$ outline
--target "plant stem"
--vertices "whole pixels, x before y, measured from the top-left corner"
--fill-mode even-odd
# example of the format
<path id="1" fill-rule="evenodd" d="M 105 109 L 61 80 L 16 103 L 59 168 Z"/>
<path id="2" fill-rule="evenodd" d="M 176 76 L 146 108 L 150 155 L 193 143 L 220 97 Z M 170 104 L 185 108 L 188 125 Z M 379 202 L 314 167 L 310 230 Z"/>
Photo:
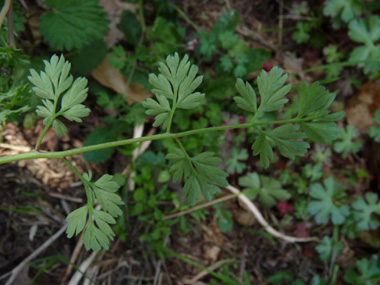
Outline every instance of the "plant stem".
<path id="1" fill-rule="evenodd" d="M 89 211 L 93 209 L 94 202 L 91 194 L 89 191 L 88 187 L 90 182 L 84 178 L 80 172 L 73 166 L 71 162 L 66 159 L 63 158 L 62 160 L 75 174 L 82 182 L 85 188 L 87 199 L 88 202 L 87 203 L 89 207 Z"/>
<path id="2" fill-rule="evenodd" d="M 35 151 L 38 151 L 44 137 L 48 130 L 52 124 L 56 117 L 54 116 L 53 115 L 47 123 L 40 135 L 37 142 L 35 147 Z"/>
<path id="3" fill-rule="evenodd" d="M 0 158 L 0 164 L 23 160 L 43 158 L 63 158 L 65 157 L 92 151 L 115 147 L 148 141 L 152 141 L 166 139 L 174 139 L 202 133 L 210 132 L 221 131 L 232 129 L 238 129 L 252 127 L 262 125 L 269 125 L 291 123 L 299 123 L 305 121 L 305 119 L 288 119 L 290 120 L 272 121 L 260 122 L 240 124 L 223 126 L 211 127 L 193 130 L 177 133 L 167 133 L 159 134 L 137 138 L 133 138 L 124 140 L 110 142 L 94 145 L 72 149 L 70 150 L 54 152 L 39 152 L 35 151 L 13 155 L 5 156 Z"/>

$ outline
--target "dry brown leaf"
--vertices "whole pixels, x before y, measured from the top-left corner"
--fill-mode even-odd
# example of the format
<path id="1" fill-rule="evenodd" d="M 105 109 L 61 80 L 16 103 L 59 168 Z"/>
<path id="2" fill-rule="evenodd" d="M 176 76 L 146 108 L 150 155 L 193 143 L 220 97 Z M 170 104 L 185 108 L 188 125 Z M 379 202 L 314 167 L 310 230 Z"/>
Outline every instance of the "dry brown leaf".
<path id="1" fill-rule="evenodd" d="M 138 8 L 138 4 L 126 3 L 120 0 L 100 0 L 100 4 L 108 15 L 108 19 L 111 21 L 109 25 L 110 30 L 104 39 L 107 44 L 107 47 L 110 48 L 114 46 L 119 41 L 124 38 L 124 34 L 120 30 L 118 27 L 120 20 L 121 15 L 124 10 L 128 10 L 135 13 Z"/>
<path id="2" fill-rule="evenodd" d="M 380 80 L 375 81 L 370 81 L 364 84 L 361 89 L 359 93 L 349 100 L 346 109 L 346 114 L 347 122 L 353 125 L 359 129 L 363 133 L 367 133 L 370 127 L 370 126 L 374 125 L 374 121 L 373 117 L 375 112 L 380 106 Z"/>
<path id="3" fill-rule="evenodd" d="M 135 102 L 143 102 L 147 98 L 151 96 L 151 93 L 144 90 L 143 86 L 140 84 L 130 84 L 128 87 L 127 79 L 123 76 L 119 70 L 112 67 L 109 63 L 107 56 L 103 61 L 96 69 L 92 71 L 92 75 L 98 82 L 107 87 L 118 93 L 122 94 L 125 98 L 127 103 L 131 105 Z"/>

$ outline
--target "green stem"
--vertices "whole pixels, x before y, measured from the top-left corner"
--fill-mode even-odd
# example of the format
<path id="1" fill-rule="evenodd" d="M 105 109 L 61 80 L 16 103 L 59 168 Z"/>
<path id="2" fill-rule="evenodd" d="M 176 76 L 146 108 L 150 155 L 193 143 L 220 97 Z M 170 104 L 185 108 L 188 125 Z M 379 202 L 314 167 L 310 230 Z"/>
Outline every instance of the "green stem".
<path id="1" fill-rule="evenodd" d="M 35 147 L 35 151 L 38 151 L 42 142 L 43 139 L 48 130 L 56 118 L 56 116 L 52 116 L 47 123 L 40 135 L 37 142 Z"/>
<path id="2" fill-rule="evenodd" d="M 90 187 L 91 182 L 85 179 L 81 173 L 73 166 L 71 162 L 66 159 L 62 158 L 62 160 L 75 174 L 82 182 L 85 188 L 87 199 L 88 202 L 87 203 L 90 214 L 92 214 L 92 210 L 94 205 L 94 202 L 93 197 L 88 188 Z"/>
<path id="3" fill-rule="evenodd" d="M 174 90 L 173 97 L 173 105 L 170 111 L 169 118 L 169 120 L 167 128 L 167 133 L 170 133 L 171 126 L 175 111 L 177 107 L 178 88 L 178 85 L 173 83 L 172 83 L 174 88 L 172 89 Z"/>
<path id="4" fill-rule="evenodd" d="M 169 6 L 173 7 L 182 18 L 190 25 L 194 28 L 194 30 L 198 32 L 199 30 L 198 26 L 188 17 L 184 11 L 183 11 L 177 6 L 169 2 Z"/>
<path id="5" fill-rule="evenodd" d="M 299 123 L 305 120 L 303 119 L 288 119 L 290 120 L 260 122 L 213 127 L 206 128 L 193 130 L 177 133 L 169 133 L 159 134 L 137 138 L 133 138 L 124 140 L 110 142 L 94 145 L 72 149 L 64 151 L 52 152 L 39 152 L 35 151 L 13 155 L 5 156 L 0 158 L 0 164 L 23 160 L 43 158 L 64 158 L 64 157 L 109 148 L 121 146 L 148 141 L 153 141 L 167 139 L 174 139 L 202 133 L 210 132 L 221 131 L 232 129 L 238 129 L 245 128 L 262 125 L 282 124 L 291 123 Z"/>

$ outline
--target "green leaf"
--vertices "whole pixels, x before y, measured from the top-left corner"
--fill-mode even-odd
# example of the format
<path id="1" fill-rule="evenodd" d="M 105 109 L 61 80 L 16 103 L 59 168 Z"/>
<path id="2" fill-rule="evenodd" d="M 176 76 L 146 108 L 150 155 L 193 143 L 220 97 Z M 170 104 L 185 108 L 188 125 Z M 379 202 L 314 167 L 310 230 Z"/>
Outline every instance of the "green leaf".
<path id="1" fill-rule="evenodd" d="M 183 193 L 187 198 L 187 204 L 194 205 L 196 201 L 200 198 L 201 192 L 207 200 L 211 200 L 213 196 L 218 190 L 217 185 L 223 186 L 223 187 L 228 185 L 226 178 L 228 175 L 223 171 L 216 167 L 216 165 L 221 163 L 221 159 L 215 157 L 213 153 L 207 152 L 202 153 L 194 157 L 190 157 L 180 149 L 174 148 L 172 152 L 167 155 L 166 158 L 174 163 L 169 170 L 173 175 L 173 180 L 178 183 L 184 180 L 185 184 L 183 189 Z"/>
<path id="2" fill-rule="evenodd" d="M 354 218 L 357 223 L 356 225 L 359 230 L 373 230 L 379 227 L 380 223 L 379 220 L 374 217 L 374 214 L 380 215 L 380 204 L 379 199 L 377 194 L 373 193 L 365 193 L 365 199 L 361 197 L 356 198 L 352 205 L 354 209 Z"/>
<path id="3" fill-rule="evenodd" d="M 304 117 L 306 115 L 309 117 L 317 112 L 317 114 L 327 109 L 335 98 L 335 95 L 330 94 L 319 82 L 315 82 L 309 86 L 304 80 L 298 88 L 299 97 L 298 100 L 298 113 L 297 117 L 300 118 Z"/>
<path id="4" fill-rule="evenodd" d="M 187 109 L 191 109 L 195 108 L 201 104 L 205 95 L 195 91 L 202 81 L 202 76 L 195 77 L 198 71 L 198 67 L 190 64 L 189 59 L 187 55 L 180 61 L 178 53 L 173 56 L 168 56 L 166 59 L 166 63 L 159 63 L 159 75 L 150 74 L 149 79 L 150 84 L 153 86 L 152 92 L 156 95 L 157 101 L 149 98 L 142 105 L 147 109 L 146 114 L 156 116 L 155 121 L 153 125 L 157 127 L 162 125 L 165 128 L 169 127 L 170 114 L 174 112 L 176 108 Z"/>
<path id="5" fill-rule="evenodd" d="M 220 60 L 219 58 L 222 67 L 224 71 L 229 72 L 231 72 L 233 68 L 234 65 L 230 57 L 226 54 L 224 54 L 224 55 L 220 57 Z"/>
<path id="6" fill-rule="evenodd" d="M 238 39 L 237 35 L 232 31 L 231 30 L 227 30 L 222 32 L 219 34 L 219 40 L 223 49 L 228 49 L 232 47 L 237 43 Z"/>
<path id="7" fill-rule="evenodd" d="M 308 149 L 311 146 L 307 143 L 302 141 L 298 141 L 297 139 L 306 138 L 305 134 L 301 132 L 297 132 L 299 126 L 289 124 L 283 125 L 265 133 L 274 140 L 282 155 L 291 159 L 294 159 L 296 155 L 298 156 L 302 156 L 306 154 Z"/>
<path id="8" fill-rule="evenodd" d="M 87 74 L 94 70 L 100 65 L 107 54 L 107 46 L 106 42 L 102 39 L 97 39 L 88 44 L 83 47 L 80 51 L 69 58 L 72 64 L 73 69 L 76 73 L 83 74 Z"/>
<path id="9" fill-rule="evenodd" d="M 77 209 L 72 212 L 67 216 L 66 221 L 70 223 L 66 231 L 67 233 L 67 237 L 70 238 L 75 235 L 78 235 L 84 228 L 86 224 L 87 220 L 88 213 L 88 209 L 87 205 Z"/>
<path id="10" fill-rule="evenodd" d="M 260 154 L 260 162 L 262 167 L 267 168 L 269 167 L 269 160 L 272 160 L 273 156 L 273 151 L 272 147 L 274 146 L 274 142 L 271 140 L 270 142 L 267 138 L 265 134 L 261 133 L 258 138 L 252 146 L 253 154 L 254 155 Z"/>
<path id="11" fill-rule="evenodd" d="M 226 164 L 228 165 L 227 171 L 230 173 L 242 173 L 246 166 L 245 163 L 238 162 L 241 160 L 246 160 L 248 157 L 248 153 L 246 149 L 243 149 L 239 151 L 237 148 L 233 148 L 231 154 L 232 156 L 226 160 Z"/>
<path id="12" fill-rule="evenodd" d="M 344 247 L 343 243 L 339 241 L 337 242 L 333 239 L 327 236 L 323 236 L 323 242 L 320 244 L 316 246 L 316 249 L 320 255 L 321 260 L 330 260 L 331 256 L 333 255 L 338 256 L 343 249 Z"/>
<path id="13" fill-rule="evenodd" d="M 286 190 L 282 189 L 282 185 L 278 180 L 270 178 L 265 176 L 259 175 L 254 172 L 246 175 L 246 176 L 239 178 L 239 185 L 244 187 L 244 191 L 250 192 L 249 197 L 252 199 L 256 199 L 258 197 L 259 202 L 265 206 L 270 208 L 276 205 L 277 201 L 283 201 L 289 199 L 291 196 Z"/>
<path id="14" fill-rule="evenodd" d="M 373 255 L 370 261 L 366 258 L 356 261 L 356 266 L 360 273 L 352 269 L 348 269 L 345 273 L 344 278 L 345 281 L 351 284 L 366 285 L 374 285 L 378 284 L 378 281 L 380 277 L 380 270 L 378 258 L 378 255 Z"/>
<path id="15" fill-rule="evenodd" d="M 284 106 L 284 104 L 288 102 L 288 99 L 282 97 L 288 94 L 291 88 L 291 85 L 287 85 L 283 86 L 287 78 L 287 74 L 283 74 L 283 70 L 277 67 L 273 67 L 269 73 L 263 70 L 257 79 L 259 91 L 261 98 L 260 109 L 265 112 L 275 111 L 278 110 Z"/>
<path id="16" fill-rule="evenodd" d="M 127 41 L 128 42 L 134 46 L 137 47 L 140 40 L 142 30 L 141 29 L 141 25 L 137 19 L 136 14 L 128 10 L 124 10 L 121 15 L 120 22 L 120 28 L 123 32 Z"/>
<path id="17" fill-rule="evenodd" d="M 347 158 L 350 153 L 354 154 L 360 151 L 361 148 L 363 144 L 362 140 L 358 139 L 359 135 L 358 131 L 357 131 L 353 125 L 348 125 L 344 131 L 344 129 L 340 129 L 339 136 L 337 140 L 334 144 L 334 150 L 339 153 L 342 153 L 342 158 Z"/>
<path id="18" fill-rule="evenodd" d="M 46 125 L 51 119 L 55 119 L 52 123 L 56 131 L 57 135 L 64 135 L 67 133 L 67 129 L 63 123 L 57 119 L 61 115 L 71 121 L 81 122 L 82 117 L 88 116 L 90 110 L 83 105 L 81 103 L 86 99 L 88 88 L 86 88 L 87 82 L 86 78 L 77 78 L 73 84 L 73 77 L 69 75 L 71 64 L 61 55 L 60 59 L 54 54 L 49 61 L 44 60 L 45 72 L 41 71 L 39 75 L 35 70 L 31 69 L 31 76 L 28 77 L 29 81 L 34 84 L 33 90 L 37 96 L 43 98 L 42 102 L 44 106 L 37 106 L 37 114 L 44 118 L 44 124 Z M 60 109 L 58 110 L 59 102 L 60 104 Z"/>
<path id="19" fill-rule="evenodd" d="M 355 16 L 359 16 L 362 12 L 362 8 L 363 4 L 359 1 L 355 0 L 330 0 L 325 6 L 323 10 L 324 15 L 327 16 L 334 18 L 340 15 L 341 19 L 345 22 L 347 23 L 351 21 Z"/>
<path id="20" fill-rule="evenodd" d="M 251 85 L 247 82 L 244 85 L 244 81 L 241 79 L 237 79 L 236 84 L 235 86 L 240 95 L 233 98 L 235 102 L 236 102 L 238 107 L 246 111 L 254 113 L 257 111 L 257 101 L 256 94 L 254 90 Z"/>
<path id="21" fill-rule="evenodd" d="M 364 73 L 367 74 L 377 71 L 380 65 L 380 45 L 375 45 L 376 42 L 380 40 L 380 16 L 372 16 L 367 19 L 366 23 L 363 19 L 356 20 L 352 20 L 349 24 L 349 30 L 348 34 L 353 41 L 364 44 L 362 46 L 356 47 L 351 53 L 350 57 L 350 61 L 366 61 L 357 63 L 358 67 L 364 67 Z"/>
<path id="22" fill-rule="evenodd" d="M 122 213 L 118 205 L 122 205 L 125 203 L 121 200 L 120 196 L 114 193 L 118 190 L 119 186 L 116 182 L 113 181 L 111 175 L 105 174 L 91 186 L 92 189 L 96 197 L 103 209 L 114 217 L 120 216 Z"/>
<path id="23" fill-rule="evenodd" d="M 304 122 L 299 125 L 301 125 L 303 130 L 306 134 L 308 138 L 314 142 L 325 144 L 336 139 L 340 130 L 337 127 L 336 123 L 330 122 L 321 121 L 317 121 L 315 122 Z"/>
<path id="24" fill-rule="evenodd" d="M 49 12 L 47 12 L 41 17 L 40 28 L 40 32 L 49 43 L 52 48 L 58 50 L 65 50 L 70 51 L 74 49 L 80 49 L 85 45 L 96 39 L 102 38 L 108 30 L 108 22 L 107 15 L 99 5 L 99 1 L 95 0 L 85 0 L 81 1 L 71 0 L 47 0 L 43 3 L 53 9 Z"/>
<path id="25" fill-rule="evenodd" d="M 91 182 L 92 175 L 91 171 L 88 173 L 84 173 L 83 177 L 86 181 L 84 182 L 86 190 L 90 195 L 94 195 L 101 205 L 103 209 L 101 210 L 95 210 L 92 203 L 89 201 L 87 205 L 80 208 L 70 213 L 66 219 L 69 224 L 66 232 L 68 237 L 71 238 L 74 234 L 77 235 L 84 229 L 83 243 L 87 249 L 98 250 L 102 248 L 109 250 L 109 243 L 115 235 L 110 226 L 111 224 L 115 224 L 116 220 L 113 218 L 121 215 L 121 211 L 118 205 L 124 204 L 118 195 L 114 193 L 120 186 L 114 181 L 112 175 L 104 175 L 94 183 Z"/>
<path id="26" fill-rule="evenodd" d="M 346 218 L 350 213 L 349 207 L 343 203 L 346 197 L 342 186 L 338 183 L 331 177 L 328 178 L 323 181 L 324 187 L 319 183 L 313 184 L 311 186 L 310 196 L 314 199 L 309 204 L 307 208 L 308 212 L 315 217 L 316 223 L 325 225 L 331 220 L 334 225 L 339 225 L 343 224 Z"/>

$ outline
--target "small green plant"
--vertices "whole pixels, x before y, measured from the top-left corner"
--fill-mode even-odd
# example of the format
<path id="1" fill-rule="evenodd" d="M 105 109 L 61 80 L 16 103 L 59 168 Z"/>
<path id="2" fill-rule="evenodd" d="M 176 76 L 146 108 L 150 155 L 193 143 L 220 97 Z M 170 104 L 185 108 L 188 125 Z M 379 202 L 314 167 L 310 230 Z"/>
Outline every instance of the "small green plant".
<path id="1" fill-rule="evenodd" d="M 96 250 L 102 247 L 106 249 L 114 234 L 110 227 L 122 212 L 119 207 L 123 203 L 119 196 L 115 193 L 119 187 L 109 174 L 104 175 L 95 182 L 91 182 L 92 174 L 81 174 L 65 157 L 72 155 L 151 140 L 171 139 L 175 145 L 166 157 L 172 164 L 170 168 L 174 180 L 178 183 L 184 181 L 183 195 L 187 196 L 187 202 L 192 206 L 202 195 L 209 201 L 218 190 L 218 186 L 228 186 L 227 174 L 216 166 L 223 162 L 210 151 L 202 152 L 193 156 L 189 154 L 181 142 L 181 138 L 196 134 L 252 127 L 259 135 L 252 147 L 254 155 L 260 154 L 261 165 L 266 168 L 273 157 L 273 149 L 276 145 L 282 155 L 292 159 L 305 154 L 310 146 L 307 142 L 300 140 L 307 137 L 312 141 L 324 143 L 337 137 L 338 131 L 335 121 L 342 117 L 342 113 L 331 114 L 328 108 L 335 97 L 317 83 L 310 85 L 304 82 L 299 88 L 298 113 L 296 117 L 288 120 L 268 121 L 264 119 L 264 113 L 281 110 L 288 101 L 285 97 L 290 91 L 291 85 L 284 85 L 287 77 L 280 68 L 275 67 L 268 73 L 263 70 L 258 79 L 258 88 L 261 99 L 259 104 L 254 90 L 250 84 L 239 79 L 236 86 L 240 94 L 234 98 L 239 107 L 253 115 L 247 123 L 232 125 L 201 128 L 177 133 L 170 132 L 177 109 L 192 109 L 202 104 L 205 95 L 195 91 L 202 81 L 202 77 L 197 75 L 198 68 L 190 63 L 186 55 L 181 61 L 177 53 L 173 56 L 168 56 L 165 63 L 160 63 L 160 75 L 150 75 L 150 80 L 156 100 L 149 98 L 143 104 L 148 115 L 155 116 L 154 126 L 163 128 L 165 132 L 152 136 L 108 142 L 60 152 L 38 152 L 43 138 L 50 126 L 54 127 L 58 135 L 66 133 L 67 129 L 59 117 L 64 117 L 69 120 L 80 122 L 81 118 L 89 114 L 89 109 L 82 104 L 87 95 L 86 79 L 82 78 L 74 80 L 70 73 L 70 64 L 62 57 L 52 56 L 50 62 L 45 61 L 45 72 L 38 73 L 32 69 L 29 79 L 34 85 L 33 91 L 43 99 L 43 105 L 37 106 L 37 114 L 44 118 L 45 127 L 37 142 L 35 151 L 0 158 L 0 163 L 29 159 L 44 158 L 60 158 L 83 181 L 87 196 L 87 204 L 71 213 L 66 220 L 71 223 L 67 231 L 69 237 L 84 231 L 84 241 L 86 248 Z M 273 206 L 276 199 L 284 200 L 290 197 L 278 181 L 262 176 L 256 184 L 255 190 L 265 205 Z M 96 199 L 103 210 L 95 210 Z M 244 186 L 250 188 L 251 184 L 247 182 Z"/>
<path id="2" fill-rule="evenodd" d="M 246 176 L 239 178 L 239 185 L 243 187 L 247 194 L 251 199 L 255 199 L 258 197 L 259 202 L 265 206 L 269 208 L 274 206 L 278 201 L 283 201 L 289 199 L 291 196 L 286 190 L 282 189 L 281 183 L 275 179 L 260 175 L 255 172 L 249 173 Z"/>

